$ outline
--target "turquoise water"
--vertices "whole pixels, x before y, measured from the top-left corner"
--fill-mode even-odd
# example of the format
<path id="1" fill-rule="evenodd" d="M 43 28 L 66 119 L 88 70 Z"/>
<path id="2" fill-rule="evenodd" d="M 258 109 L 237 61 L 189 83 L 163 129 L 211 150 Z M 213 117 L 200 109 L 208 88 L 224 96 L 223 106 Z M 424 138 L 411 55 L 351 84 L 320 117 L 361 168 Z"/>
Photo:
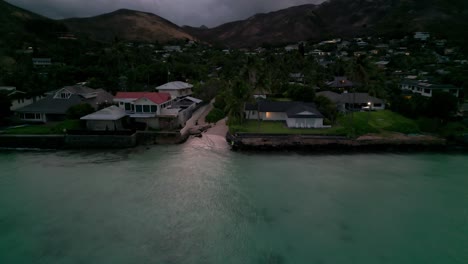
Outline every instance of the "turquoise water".
<path id="1" fill-rule="evenodd" d="M 177 146 L 156 146 L 148 149 L 108 152 L 0 152 L 0 263 L 275 263 L 311 263 L 316 264 L 365 263 L 468 263 L 468 155 L 417 154 L 300 155 L 296 154 L 246 154 L 231 152 L 218 139 L 205 137 Z"/>

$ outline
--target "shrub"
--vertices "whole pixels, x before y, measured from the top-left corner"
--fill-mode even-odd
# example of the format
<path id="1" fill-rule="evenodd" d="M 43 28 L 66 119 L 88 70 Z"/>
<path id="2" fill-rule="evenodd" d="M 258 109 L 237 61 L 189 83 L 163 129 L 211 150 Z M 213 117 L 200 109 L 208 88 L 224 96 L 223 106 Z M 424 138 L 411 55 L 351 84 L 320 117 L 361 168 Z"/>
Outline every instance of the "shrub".
<path id="1" fill-rule="evenodd" d="M 90 105 L 86 103 L 85 104 L 81 104 L 70 107 L 67 111 L 67 115 L 68 119 L 78 119 L 82 117 L 92 113 L 95 111 L 93 107 Z"/>
<path id="2" fill-rule="evenodd" d="M 218 108 L 213 108 L 210 112 L 205 118 L 206 122 L 213 123 L 215 123 L 220 120 L 224 118 L 225 116 L 225 115 L 224 111 Z"/>

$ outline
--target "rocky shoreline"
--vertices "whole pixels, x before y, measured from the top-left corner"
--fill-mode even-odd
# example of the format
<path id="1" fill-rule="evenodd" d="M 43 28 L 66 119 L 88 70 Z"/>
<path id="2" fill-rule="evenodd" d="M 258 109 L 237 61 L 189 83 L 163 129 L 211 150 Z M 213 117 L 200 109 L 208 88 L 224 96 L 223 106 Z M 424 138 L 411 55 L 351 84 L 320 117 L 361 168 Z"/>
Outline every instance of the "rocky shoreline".
<path id="1" fill-rule="evenodd" d="M 422 151 L 445 151 L 458 147 L 451 144 L 445 139 L 440 138 L 428 135 L 406 135 L 397 133 L 383 136 L 382 135 L 368 134 L 355 139 L 337 136 L 288 135 L 247 134 L 234 134 L 227 133 L 226 139 L 233 150 L 246 151 L 295 151 L 318 152 L 365 152 L 369 151 L 374 152 L 405 151 L 403 152 Z M 462 146 L 458 146 L 461 148 L 467 148 Z"/>

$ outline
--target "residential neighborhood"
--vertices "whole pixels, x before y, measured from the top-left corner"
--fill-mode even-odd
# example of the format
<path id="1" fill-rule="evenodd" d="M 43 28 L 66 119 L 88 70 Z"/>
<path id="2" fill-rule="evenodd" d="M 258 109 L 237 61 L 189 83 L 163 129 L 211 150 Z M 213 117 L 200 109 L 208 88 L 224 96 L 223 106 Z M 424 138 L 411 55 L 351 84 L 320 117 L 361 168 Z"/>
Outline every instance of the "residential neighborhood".
<path id="1" fill-rule="evenodd" d="M 72 117 L 81 120 L 81 129 L 92 131 L 179 131 L 186 126 L 195 111 L 204 105 L 210 111 L 206 118 L 213 123 L 225 118 L 232 134 L 241 131 L 263 131 L 271 122 L 281 133 L 330 134 L 343 134 L 356 137 L 355 131 L 375 131 L 370 125 L 377 112 L 397 114 L 403 119 L 408 118 L 419 128 L 430 120 L 437 128 L 428 132 L 421 128 L 410 130 L 415 133 L 443 133 L 445 124 L 456 122 L 462 125 L 466 116 L 464 74 L 466 57 L 446 39 L 439 39 L 427 32 L 417 32 L 399 39 L 388 39 L 376 37 L 338 38 L 316 42 L 297 42 L 278 47 L 260 47 L 249 49 L 225 49 L 221 50 L 193 41 L 176 45 L 159 46 L 152 44 L 126 43 L 119 48 L 128 53 L 147 53 L 138 59 L 147 62 L 138 68 L 138 72 L 116 75 L 111 79 L 101 75 L 85 79 L 75 79 L 76 85 L 65 82 L 54 90 L 44 87 L 33 95 L 26 87 L 3 88 L 11 99 L 11 109 L 20 124 L 51 123 L 64 121 Z M 62 61 L 51 56 L 31 57 L 34 73 L 46 80 L 50 79 L 58 68 L 67 66 L 50 62 Z M 349 124 L 348 120 L 353 120 L 354 113 L 368 120 L 360 130 L 357 123 Z M 98 52 L 90 50 L 85 53 L 92 57 Z M 91 107 L 84 110 L 82 104 L 87 104 Z M 410 131 L 402 128 L 392 132 Z M 436 105 L 445 105 L 436 111 Z M 465 133 L 453 131 L 449 133 Z"/>

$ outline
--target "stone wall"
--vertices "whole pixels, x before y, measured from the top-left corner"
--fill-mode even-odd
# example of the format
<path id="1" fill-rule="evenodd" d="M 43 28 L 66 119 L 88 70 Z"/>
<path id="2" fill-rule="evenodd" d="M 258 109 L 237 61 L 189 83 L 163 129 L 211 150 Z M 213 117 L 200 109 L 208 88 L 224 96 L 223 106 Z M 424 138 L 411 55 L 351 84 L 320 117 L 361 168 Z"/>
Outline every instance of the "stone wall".
<path id="1" fill-rule="evenodd" d="M 65 135 L 65 146 L 68 148 L 78 149 L 83 148 L 131 148 L 137 146 L 136 134 L 131 135 Z"/>
<path id="2" fill-rule="evenodd" d="M 27 148 L 50 149 L 60 149 L 65 147 L 65 135 L 0 135 L 0 148 Z"/>

